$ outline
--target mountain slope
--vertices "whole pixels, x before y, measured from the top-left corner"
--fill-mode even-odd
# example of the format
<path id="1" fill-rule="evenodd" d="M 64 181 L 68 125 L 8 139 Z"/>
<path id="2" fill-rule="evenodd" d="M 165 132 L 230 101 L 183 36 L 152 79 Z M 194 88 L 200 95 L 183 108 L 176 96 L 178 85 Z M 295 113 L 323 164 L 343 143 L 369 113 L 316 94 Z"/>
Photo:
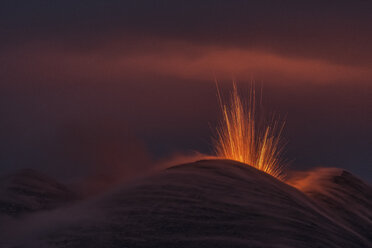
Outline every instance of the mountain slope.
<path id="1" fill-rule="evenodd" d="M 300 190 L 308 196 L 326 211 L 328 215 L 347 226 L 351 229 L 361 234 L 372 243 L 372 232 L 371 228 L 372 224 L 372 188 L 362 181 L 354 176 L 350 172 L 337 168 L 319 168 L 309 172 L 297 173 L 296 177 L 289 180 L 289 183 Z"/>
<path id="2" fill-rule="evenodd" d="M 130 186 L 125 186 L 99 199 L 80 206 L 81 214 L 88 209 L 98 209 L 97 213 L 88 220 L 75 220 L 67 223 L 60 220 L 51 219 L 48 224 L 54 228 L 34 228 L 32 237 L 10 242 L 5 247 L 58 247 L 70 248 L 85 247 L 251 247 L 294 247 L 298 248 L 317 247 L 337 248 L 344 247 L 372 247 L 368 234 L 372 232 L 372 226 L 365 222 L 364 231 L 352 223 L 345 223 L 343 214 L 353 218 L 354 213 L 340 209 L 333 212 L 332 207 L 328 206 L 292 187 L 252 167 L 245 166 L 237 162 L 225 160 L 205 160 L 169 168 Z M 350 190 L 345 186 L 339 186 L 345 190 Z M 369 205 L 372 199 L 366 199 Z M 70 210 L 66 209 L 66 214 L 71 213 Z M 338 206 L 344 209 L 345 205 Z"/>
<path id="3" fill-rule="evenodd" d="M 17 216 L 28 213 L 55 208 L 66 203 L 74 200 L 77 198 L 76 194 L 65 186 L 46 176 L 32 169 L 24 169 L 16 173 L 0 178 L 0 215 L 4 215 Z"/>

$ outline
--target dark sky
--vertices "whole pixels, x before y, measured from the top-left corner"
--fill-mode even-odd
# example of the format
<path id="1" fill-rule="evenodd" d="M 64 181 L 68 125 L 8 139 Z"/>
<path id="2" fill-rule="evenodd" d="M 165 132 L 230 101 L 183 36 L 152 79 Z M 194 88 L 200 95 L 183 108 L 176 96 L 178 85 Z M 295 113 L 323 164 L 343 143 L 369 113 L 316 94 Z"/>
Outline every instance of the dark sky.
<path id="1" fill-rule="evenodd" d="M 287 116 L 286 137 L 288 144 L 287 158 L 292 161 L 291 169 L 303 169 L 315 166 L 328 166 L 344 168 L 367 180 L 372 182 L 372 3 L 367 1 L 134 1 L 2 1 L 0 9 L 0 162 L 2 173 L 25 167 L 36 168 L 63 179 L 98 171 L 112 171 L 126 174 L 133 169 L 174 154 L 195 151 L 212 154 L 211 135 L 219 117 L 214 78 L 220 80 L 221 88 L 228 91 L 234 78 L 244 92 L 253 80 L 263 87 L 263 100 L 266 109 Z"/>

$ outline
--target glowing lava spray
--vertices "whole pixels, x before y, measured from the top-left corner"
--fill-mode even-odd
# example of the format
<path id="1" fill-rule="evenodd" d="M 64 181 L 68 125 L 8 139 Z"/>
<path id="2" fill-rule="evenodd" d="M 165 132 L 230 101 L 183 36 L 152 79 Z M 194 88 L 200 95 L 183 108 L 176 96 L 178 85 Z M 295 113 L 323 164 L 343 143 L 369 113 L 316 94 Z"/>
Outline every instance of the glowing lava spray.
<path id="1" fill-rule="evenodd" d="M 268 119 L 263 116 L 261 112 L 257 111 L 255 87 L 252 84 L 248 100 L 244 102 L 238 93 L 236 84 L 234 82 L 232 91 L 230 94 L 230 100 L 228 105 L 222 99 L 218 86 L 217 89 L 222 115 L 222 120 L 217 129 L 217 136 L 215 140 L 215 150 L 218 158 L 235 160 L 252 166 L 273 176 L 281 180 L 284 180 L 284 163 L 282 156 L 284 145 L 281 139 L 282 132 L 285 122 L 280 120 L 274 116 Z"/>

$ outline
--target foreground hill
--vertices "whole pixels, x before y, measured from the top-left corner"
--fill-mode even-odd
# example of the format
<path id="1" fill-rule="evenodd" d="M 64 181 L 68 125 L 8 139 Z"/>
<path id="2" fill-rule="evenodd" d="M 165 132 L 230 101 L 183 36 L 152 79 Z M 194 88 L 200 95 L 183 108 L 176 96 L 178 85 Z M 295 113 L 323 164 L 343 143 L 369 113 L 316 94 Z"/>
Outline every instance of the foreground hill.
<path id="1" fill-rule="evenodd" d="M 16 217 L 38 211 L 53 209 L 77 199 L 77 195 L 64 185 L 32 169 L 24 169 L 14 174 L 4 176 L 0 178 L 0 216 L 7 215 Z"/>
<path id="2" fill-rule="evenodd" d="M 66 248 L 89 247 L 214 247 L 294 247 L 298 248 L 317 247 L 337 248 L 372 247 L 371 188 L 343 170 L 332 170 L 318 171 L 316 177 L 305 175 L 291 180 L 291 186 L 251 167 L 227 160 L 206 160 L 172 167 L 133 184 L 120 187 L 114 191 L 98 199 L 82 203 L 72 208 L 62 209 L 43 214 L 37 214 L 23 221 L 23 226 L 32 226 L 32 236 L 27 228 L 16 229 L 22 224 L 13 224 L 14 228 L 4 233 L 4 247 L 62 247 Z M 40 219 L 44 220 L 42 225 L 37 223 Z M 312 190 L 311 185 L 316 183 Z"/>

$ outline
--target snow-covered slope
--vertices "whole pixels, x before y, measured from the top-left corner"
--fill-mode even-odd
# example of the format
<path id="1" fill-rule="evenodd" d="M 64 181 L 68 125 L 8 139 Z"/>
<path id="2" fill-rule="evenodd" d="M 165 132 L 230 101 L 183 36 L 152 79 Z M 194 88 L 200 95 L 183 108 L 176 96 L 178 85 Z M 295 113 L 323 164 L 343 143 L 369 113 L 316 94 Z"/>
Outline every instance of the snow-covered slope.
<path id="1" fill-rule="evenodd" d="M 13 174 L 0 178 L 0 215 L 5 215 L 18 216 L 22 214 L 48 209 L 52 209 L 62 204 L 72 201 L 76 199 L 76 194 L 63 185 L 36 171 L 31 169 L 25 169 Z"/>
<path id="2" fill-rule="evenodd" d="M 32 226 L 32 236 L 25 235 L 30 230 L 24 229 L 18 233 L 17 240 L 10 240 L 3 244 L 4 247 L 62 247 L 66 248 L 89 247 L 163 247 L 224 247 L 294 247 L 298 248 L 319 247 L 335 248 L 372 247 L 370 235 L 372 232 L 370 187 L 351 175 L 338 171 L 318 171 L 326 175 L 322 177 L 323 185 L 319 183 L 319 178 L 312 179 L 305 176 L 292 181 L 293 187 L 251 167 L 227 160 L 205 160 L 193 163 L 176 166 L 167 169 L 129 186 L 123 186 L 99 199 L 71 209 L 65 209 L 65 216 L 70 213 L 74 215 L 93 209 L 98 211 L 89 218 L 75 218 L 69 222 L 51 216 L 47 227 Z M 299 190 L 306 180 L 307 188 Z M 316 184 L 316 189 L 310 190 L 312 184 Z"/>

